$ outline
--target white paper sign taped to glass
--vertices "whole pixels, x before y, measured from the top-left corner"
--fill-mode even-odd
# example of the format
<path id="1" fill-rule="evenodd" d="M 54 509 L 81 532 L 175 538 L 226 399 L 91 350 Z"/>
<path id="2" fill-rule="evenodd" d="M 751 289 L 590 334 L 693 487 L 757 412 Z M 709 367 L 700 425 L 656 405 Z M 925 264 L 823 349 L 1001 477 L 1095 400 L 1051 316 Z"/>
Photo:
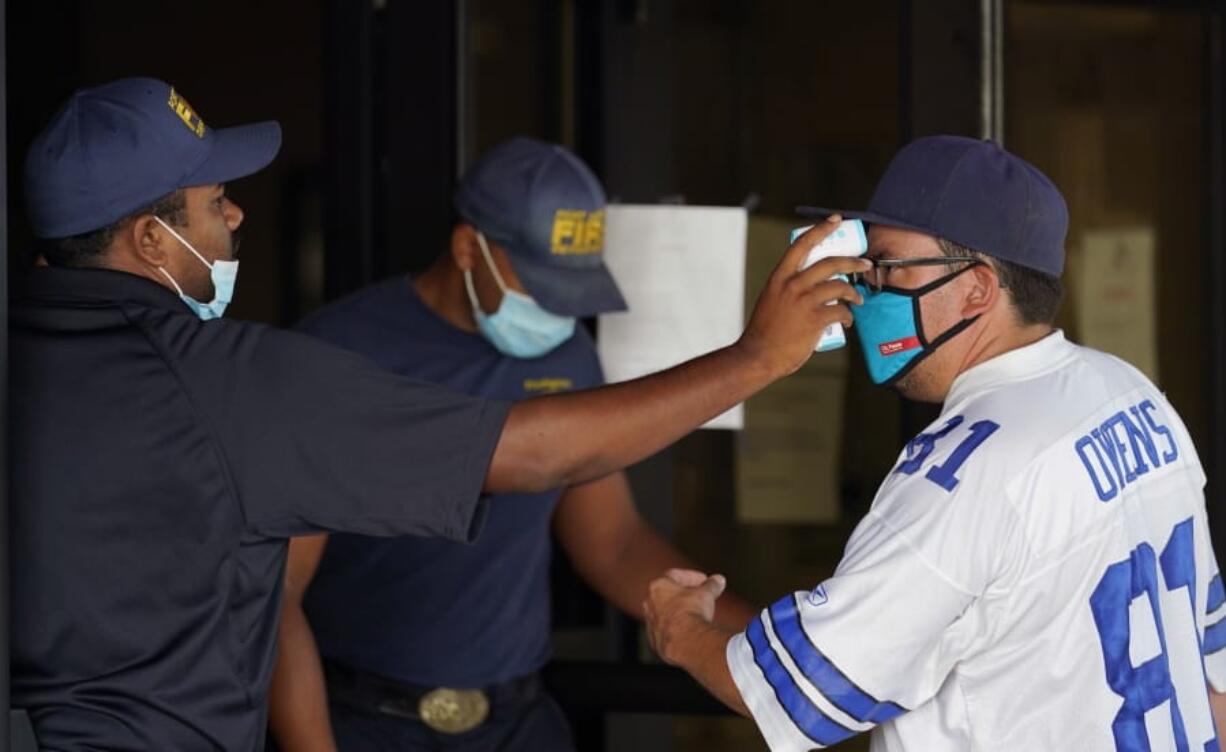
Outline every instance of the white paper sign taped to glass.
<path id="1" fill-rule="evenodd" d="M 625 381 L 662 370 L 735 342 L 743 330 L 747 213 L 743 208 L 647 205 L 612 205 L 606 210 L 605 261 L 627 300 L 629 311 L 599 316 L 597 348 L 608 382 Z M 742 409 L 739 405 L 706 424 L 705 428 L 739 429 L 743 426 Z"/>

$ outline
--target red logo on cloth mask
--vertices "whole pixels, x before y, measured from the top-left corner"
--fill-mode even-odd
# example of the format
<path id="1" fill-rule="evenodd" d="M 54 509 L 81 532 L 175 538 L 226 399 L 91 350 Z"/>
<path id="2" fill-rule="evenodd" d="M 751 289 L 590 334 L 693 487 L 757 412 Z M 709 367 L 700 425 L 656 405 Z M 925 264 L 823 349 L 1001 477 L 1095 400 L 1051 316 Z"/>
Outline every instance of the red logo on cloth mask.
<path id="1" fill-rule="evenodd" d="M 882 356 L 888 356 L 911 350 L 921 346 L 918 336 L 912 336 L 906 338 L 880 344 L 879 351 Z"/>

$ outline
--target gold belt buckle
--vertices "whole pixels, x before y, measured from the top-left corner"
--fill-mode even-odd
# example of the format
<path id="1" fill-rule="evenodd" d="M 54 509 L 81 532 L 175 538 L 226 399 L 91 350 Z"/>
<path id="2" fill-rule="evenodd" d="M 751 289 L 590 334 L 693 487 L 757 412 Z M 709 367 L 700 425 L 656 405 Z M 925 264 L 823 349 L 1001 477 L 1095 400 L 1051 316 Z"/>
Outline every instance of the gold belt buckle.
<path id="1" fill-rule="evenodd" d="M 420 698 L 418 705 L 418 716 L 427 727 L 443 733 L 457 734 L 469 731 L 485 721 L 489 713 L 489 702 L 485 693 L 478 689 L 457 689 L 442 687 L 431 690 Z"/>

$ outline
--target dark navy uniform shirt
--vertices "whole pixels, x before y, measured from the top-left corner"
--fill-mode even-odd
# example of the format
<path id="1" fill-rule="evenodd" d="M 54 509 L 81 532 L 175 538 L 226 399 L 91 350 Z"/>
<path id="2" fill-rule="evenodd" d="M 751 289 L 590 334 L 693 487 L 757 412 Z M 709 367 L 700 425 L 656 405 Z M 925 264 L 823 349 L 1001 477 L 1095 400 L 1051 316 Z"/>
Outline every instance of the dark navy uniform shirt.
<path id="1" fill-rule="evenodd" d="M 482 686 L 534 672 L 550 655 L 549 567 L 551 518 L 561 490 L 542 494 L 494 496 L 481 538 L 470 545 L 423 539 L 378 540 L 355 535 L 331 535 L 304 604 L 322 654 L 330 660 L 399 680 L 429 686 Z M 508 400 L 599 385 L 603 380 L 590 336 L 580 326 L 570 340 L 542 358 L 518 359 L 504 356 L 478 334 L 458 330 L 425 306 L 406 278 L 396 278 L 371 287 L 323 309 L 302 324 L 305 331 L 362 354 L 393 372 L 446 385 L 470 394 Z"/>
<path id="2" fill-rule="evenodd" d="M 229 320 L 201 322 L 166 288 L 137 276 L 101 270 L 38 269 L 11 311 L 13 704 L 30 710 L 44 750 L 262 750 L 287 536 L 323 530 L 350 530 L 375 535 L 414 533 L 470 540 L 484 515 L 479 491 L 509 406 L 413 382 L 301 334 Z"/>

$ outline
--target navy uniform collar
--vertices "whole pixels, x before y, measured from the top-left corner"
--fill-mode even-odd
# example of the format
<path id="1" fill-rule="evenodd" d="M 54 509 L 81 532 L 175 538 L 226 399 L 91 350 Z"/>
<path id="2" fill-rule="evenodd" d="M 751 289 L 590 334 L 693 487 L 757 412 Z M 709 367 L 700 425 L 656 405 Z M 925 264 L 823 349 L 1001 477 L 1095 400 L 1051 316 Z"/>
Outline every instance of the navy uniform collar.
<path id="1" fill-rule="evenodd" d="M 52 267 L 36 267 L 27 274 L 14 295 L 18 302 L 59 304 L 71 307 L 88 307 L 125 302 L 179 312 L 188 312 L 187 308 L 176 293 L 153 281 L 133 274 L 113 270 Z"/>

